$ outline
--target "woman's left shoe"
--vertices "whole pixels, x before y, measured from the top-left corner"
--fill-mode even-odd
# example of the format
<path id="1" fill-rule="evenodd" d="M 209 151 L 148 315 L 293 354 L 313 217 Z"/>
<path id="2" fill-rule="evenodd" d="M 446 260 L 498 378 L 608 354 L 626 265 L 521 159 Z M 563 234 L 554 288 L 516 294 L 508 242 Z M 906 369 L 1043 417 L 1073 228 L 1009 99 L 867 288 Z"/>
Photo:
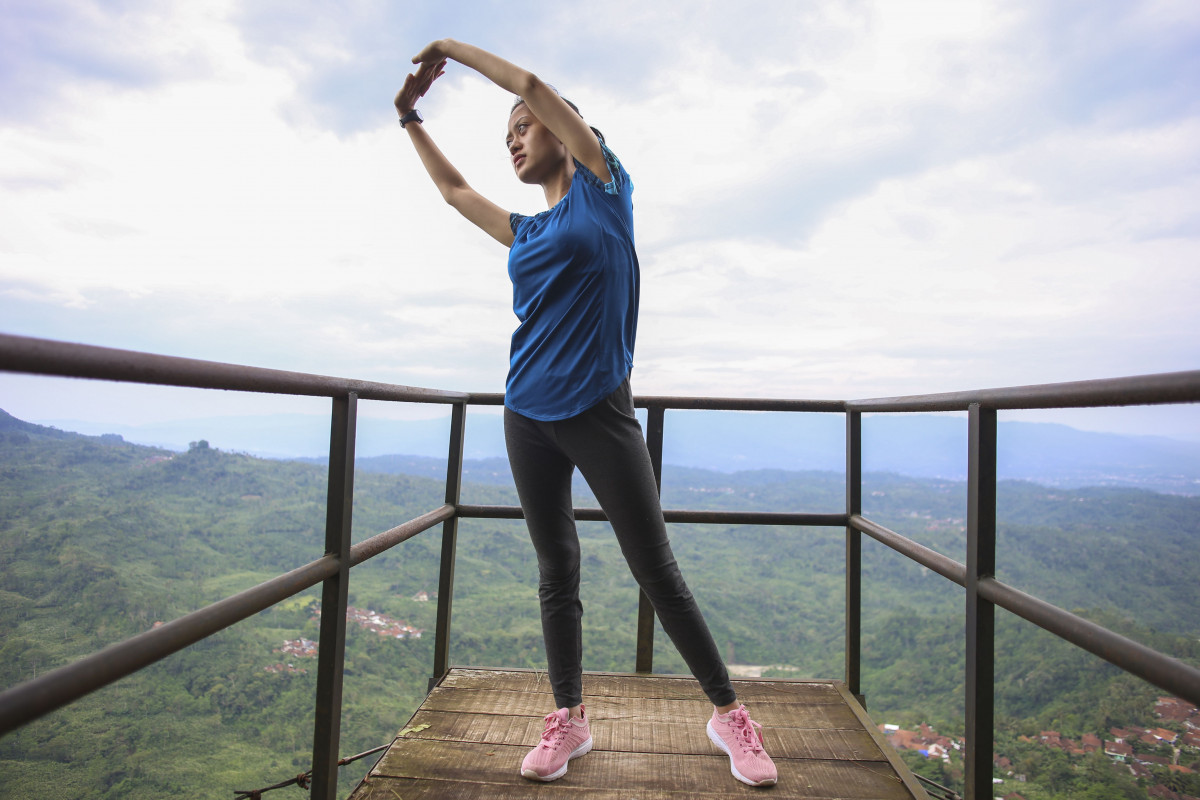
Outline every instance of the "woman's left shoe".
<path id="1" fill-rule="evenodd" d="M 707 733 L 712 742 L 730 756 L 732 775 L 750 786 L 771 786 L 777 783 L 778 777 L 775 765 L 764 749 L 760 725 L 752 720 L 743 705 L 726 714 L 718 714 L 715 710 L 707 725 Z"/>

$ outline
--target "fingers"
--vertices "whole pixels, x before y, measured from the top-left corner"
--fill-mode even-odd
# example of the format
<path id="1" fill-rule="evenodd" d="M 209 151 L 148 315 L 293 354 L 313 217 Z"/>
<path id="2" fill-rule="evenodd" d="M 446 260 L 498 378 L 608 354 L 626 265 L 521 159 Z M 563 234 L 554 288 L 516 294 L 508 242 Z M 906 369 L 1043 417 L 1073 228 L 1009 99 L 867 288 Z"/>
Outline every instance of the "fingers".
<path id="1" fill-rule="evenodd" d="M 428 90 L 436 79 L 444 74 L 445 59 L 435 62 L 423 62 L 418 69 L 414 77 L 414 83 L 417 89 L 417 96 L 423 96 Z"/>
<path id="2" fill-rule="evenodd" d="M 446 59 L 441 59 L 437 61 L 428 61 L 420 63 L 416 72 L 417 78 L 425 78 L 428 74 L 428 81 L 430 82 L 444 73 L 444 68 L 446 63 Z"/>
<path id="3" fill-rule="evenodd" d="M 423 97 L 437 78 L 444 74 L 444 66 L 446 62 L 442 60 L 435 62 L 422 62 L 416 71 L 407 75 L 401 88 L 395 97 L 394 104 L 402 113 L 412 109 L 418 98 Z"/>

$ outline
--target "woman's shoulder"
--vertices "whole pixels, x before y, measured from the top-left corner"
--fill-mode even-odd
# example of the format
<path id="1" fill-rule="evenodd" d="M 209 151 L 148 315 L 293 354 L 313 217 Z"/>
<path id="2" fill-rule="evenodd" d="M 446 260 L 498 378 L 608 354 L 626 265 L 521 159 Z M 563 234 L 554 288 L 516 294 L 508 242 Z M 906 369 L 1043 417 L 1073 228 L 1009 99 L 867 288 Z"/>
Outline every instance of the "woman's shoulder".
<path id="1" fill-rule="evenodd" d="M 576 174 L 583 176 L 585 182 L 603 191 L 607 194 L 618 195 L 625 191 L 632 191 L 632 183 L 628 173 L 616 155 L 605 143 L 601 142 L 601 147 L 612 181 L 605 182 L 577 159 L 575 160 Z"/>

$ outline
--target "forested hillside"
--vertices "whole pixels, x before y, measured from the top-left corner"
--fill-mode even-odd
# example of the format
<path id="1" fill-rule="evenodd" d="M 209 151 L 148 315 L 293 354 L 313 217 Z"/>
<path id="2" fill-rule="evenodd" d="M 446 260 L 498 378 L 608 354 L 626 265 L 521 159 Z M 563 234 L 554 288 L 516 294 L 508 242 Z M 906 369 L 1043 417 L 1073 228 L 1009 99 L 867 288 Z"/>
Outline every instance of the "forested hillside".
<path id="1" fill-rule="evenodd" d="M 8 417 L 0 420 L 0 685 L 4 688 L 316 558 L 323 547 L 325 472 L 319 465 L 274 461 L 218 451 L 199 440 L 182 454 L 33 426 Z M 0 797 L 230 797 L 233 790 L 259 788 L 308 768 L 316 660 L 280 650 L 286 641 L 317 638 L 312 590 L 0 740 Z M 1198 664 L 1200 500 L 1124 490 L 1052 490 L 1026 483 L 1003 483 L 1000 490 L 1000 578 Z M 677 555 L 729 661 L 799 678 L 842 676 L 844 548 L 843 531 L 690 525 L 671 527 Z M 962 591 L 869 540 L 864 543 L 864 685 L 869 709 L 878 721 L 962 729 Z M 417 599 L 436 592 L 439 537 L 435 529 L 354 570 L 350 603 L 428 633 L 398 640 L 349 624 L 342 753 L 349 754 L 389 741 L 422 698 L 431 669 L 435 602 Z M 1052 727 L 1069 736 L 1139 721 L 1158 692 L 1002 613 L 997 668 L 998 717 L 1012 737 Z M 519 522 L 468 519 L 461 524 L 452 649 L 453 663 L 544 667 L 532 551 Z M 843 507 L 843 477 L 835 473 L 764 471 L 734 475 L 668 467 L 663 482 L 667 507 L 834 511 Z M 637 597 L 615 542 L 601 523 L 583 523 L 586 669 L 632 670 Z M 873 473 L 864 482 L 867 515 L 957 559 L 963 559 L 965 492 L 962 484 Z M 360 540 L 442 504 L 441 480 L 368 471 L 361 464 L 355 479 L 354 538 Z M 501 483 L 473 482 L 463 490 L 467 503 L 515 503 L 512 490 Z M 658 630 L 655 669 L 682 673 L 683 664 Z M 369 759 L 343 771 L 347 789 L 367 769 Z"/>

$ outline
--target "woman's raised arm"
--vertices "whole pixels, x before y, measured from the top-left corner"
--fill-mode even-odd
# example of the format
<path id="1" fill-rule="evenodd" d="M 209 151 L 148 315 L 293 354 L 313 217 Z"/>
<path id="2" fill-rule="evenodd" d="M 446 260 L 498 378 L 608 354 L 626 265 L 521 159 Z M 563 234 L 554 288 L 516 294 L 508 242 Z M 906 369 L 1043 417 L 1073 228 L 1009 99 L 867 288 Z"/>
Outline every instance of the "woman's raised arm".
<path id="1" fill-rule="evenodd" d="M 567 148 L 570 153 L 596 175 L 607 181 L 612 179 L 599 141 L 584 119 L 561 98 L 558 93 L 534 74 L 483 49 L 451 39 L 441 39 L 429 44 L 413 59 L 413 63 L 435 65 L 440 69 L 446 59 L 452 59 L 477 71 L 501 87 L 521 97 L 532 112 Z"/>
<path id="2" fill-rule="evenodd" d="M 511 246 L 514 238 L 509 223 L 509 213 L 474 190 L 435 144 L 421 122 L 408 122 L 405 127 L 423 165 L 445 200 L 466 218 L 505 246 Z M 415 74 L 409 74 L 393 102 L 401 118 L 414 109 L 417 101 L 443 72 L 444 60 L 421 63 Z"/>

